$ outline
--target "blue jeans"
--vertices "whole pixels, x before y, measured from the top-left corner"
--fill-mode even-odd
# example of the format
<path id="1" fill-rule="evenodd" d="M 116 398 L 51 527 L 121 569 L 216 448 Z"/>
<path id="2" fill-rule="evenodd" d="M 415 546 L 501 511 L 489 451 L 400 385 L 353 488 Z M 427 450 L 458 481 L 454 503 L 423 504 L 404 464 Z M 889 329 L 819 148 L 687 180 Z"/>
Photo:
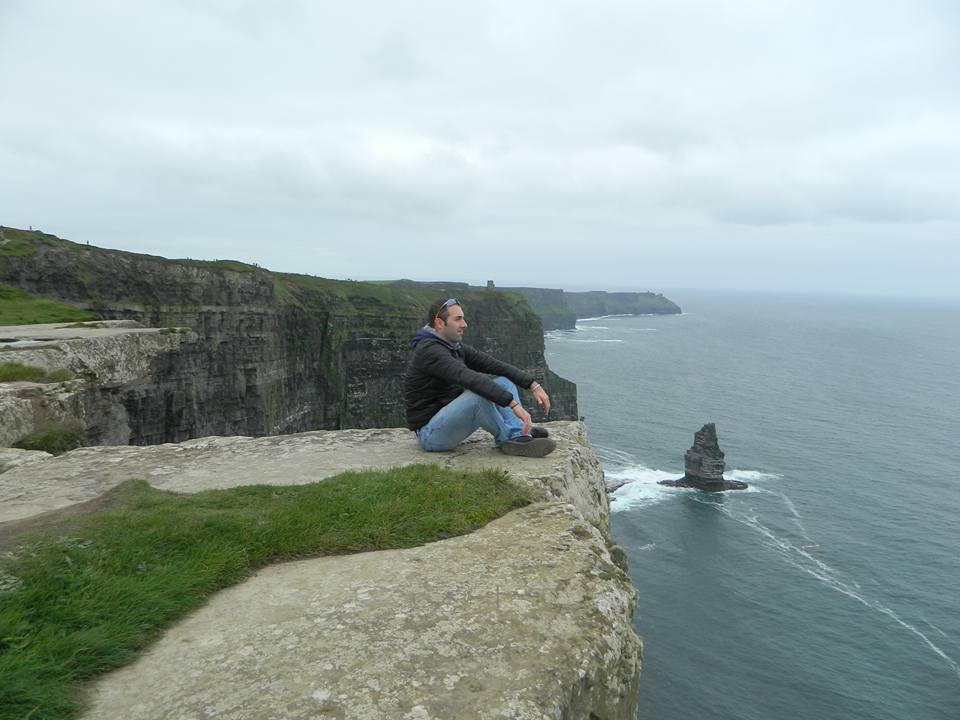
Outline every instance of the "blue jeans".
<path id="1" fill-rule="evenodd" d="M 465 390 L 462 394 L 445 406 L 424 426 L 417 431 L 418 440 L 424 450 L 432 452 L 446 451 L 454 448 L 479 428 L 483 428 L 493 435 L 497 446 L 505 441 L 522 434 L 523 424 L 511 409 L 499 406 L 495 403 L 469 390 Z M 519 398 L 516 386 L 509 379 L 502 377 L 495 377 L 495 382 L 508 390 L 519 403 Z"/>

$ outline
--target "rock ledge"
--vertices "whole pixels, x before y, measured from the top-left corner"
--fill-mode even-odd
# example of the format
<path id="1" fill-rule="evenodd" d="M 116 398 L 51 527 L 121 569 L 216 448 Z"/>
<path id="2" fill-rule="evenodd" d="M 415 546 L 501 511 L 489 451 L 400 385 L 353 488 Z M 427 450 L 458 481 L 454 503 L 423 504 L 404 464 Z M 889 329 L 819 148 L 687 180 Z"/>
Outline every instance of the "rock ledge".
<path id="1" fill-rule="evenodd" d="M 411 433 L 399 429 L 323 431 L 263 438 L 215 437 L 159 446 L 83 448 L 58 457 L 0 450 L 0 530 L 40 514 L 88 501 L 128 478 L 144 478 L 157 488 L 186 492 L 259 483 L 283 485 L 316 482 L 344 470 L 433 462 L 457 469 L 504 468 L 515 481 L 532 488 L 539 503 L 510 513 L 469 535 L 416 548 L 312 559 L 265 568 L 246 582 L 215 595 L 208 604 L 172 628 L 134 663 L 101 679 L 92 689 L 88 720 L 176 720 L 207 718 L 266 720 L 369 718 L 375 720 L 521 719 L 634 718 L 642 649 L 631 623 L 637 594 L 619 563 L 622 552 L 610 542 L 603 475 L 580 422 L 549 423 L 559 448 L 545 459 L 509 458 L 493 448 L 490 438 L 479 432 L 453 453 L 430 454 L 420 451 Z"/>

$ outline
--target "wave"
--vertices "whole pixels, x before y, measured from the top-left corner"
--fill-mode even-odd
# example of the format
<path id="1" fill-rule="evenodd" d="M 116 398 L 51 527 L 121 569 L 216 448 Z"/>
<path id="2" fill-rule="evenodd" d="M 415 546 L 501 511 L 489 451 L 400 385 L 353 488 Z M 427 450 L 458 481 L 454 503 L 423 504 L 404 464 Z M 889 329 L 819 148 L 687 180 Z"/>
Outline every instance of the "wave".
<path id="1" fill-rule="evenodd" d="M 630 317 L 634 315 L 630 313 L 623 313 L 621 314 L 613 314 L 597 316 L 595 317 L 577 318 L 577 322 L 586 321 L 592 321 L 609 318 L 624 317 Z"/>
<path id="2" fill-rule="evenodd" d="M 604 468 L 606 479 L 623 482 L 610 496 L 610 512 L 620 512 L 631 509 L 647 507 L 661 502 L 679 494 L 701 492 L 693 488 L 677 488 L 659 485 L 660 480 L 675 480 L 682 476 L 682 470 L 666 471 L 645 466 L 629 453 L 613 447 L 595 444 L 593 448 Z M 751 482 L 761 480 L 780 479 L 781 475 L 754 470 L 735 470 L 724 474 L 730 479 Z M 745 490 L 737 490 L 738 495 L 756 492 L 770 492 L 762 488 L 752 485 Z"/>
<path id="3" fill-rule="evenodd" d="M 773 480 L 782 479 L 782 475 L 775 473 L 766 472 L 755 470 L 748 470 L 734 469 L 723 473 L 731 479 L 746 482 L 762 482 L 768 480 Z"/>
<path id="4" fill-rule="evenodd" d="M 921 619 L 924 623 L 946 639 L 951 640 L 950 636 L 946 633 L 943 630 L 926 619 L 925 617 L 921 616 Z"/>
<path id="5" fill-rule="evenodd" d="M 610 511 L 616 513 L 627 510 L 652 506 L 664 501 L 677 494 L 697 493 L 697 490 L 688 488 L 676 488 L 659 485 L 659 480 L 675 480 L 678 476 L 677 472 L 649 468 L 641 465 L 627 467 L 605 472 L 606 477 L 613 480 L 627 480 L 625 484 L 615 490 L 610 497 Z"/>
<path id="6" fill-rule="evenodd" d="M 756 515 L 748 515 L 739 513 L 724 504 L 714 503 L 713 507 L 735 521 L 757 532 L 767 540 L 766 546 L 775 551 L 791 566 L 813 577 L 830 589 L 846 596 L 888 617 L 900 626 L 918 638 L 932 651 L 949 665 L 956 675 L 960 679 L 960 664 L 940 648 L 922 631 L 902 618 L 892 609 L 864 594 L 859 583 L 852 579 L 843 577 L 838 570 L 807 552 L 804 545 L 799 547 L 776 533 L 757 519 Z M 924 620 L 929 625 L 946 637 L 945 633 Z"/>
<path id="7" fill-rule="evenodd" d="M 605 465 L 608 463 L 614 466 L 627 466 L 637 464 L 636 458 L 631 454 L 618 448 L 607 446 L 597 443 L 592 443 L 592 448 L 597 456 Z"/>
<path id="8" fill-rule="evenodd" d="M 775 552 L 792 567 L 811 576 L 829 589 L 848 597 L 870 609 L 882 614 L 916 637 L 951 668 L 960 679 L 960 664 L 931 640 L 929 636 L 894 610 L 866 594 L 856 580 L 845 576 L 835 568 L 807 551 L 818 546 L 802 523 L 802 516 L 788 495 L 763 488 L 749 488 L 734 494 L 740 495 L 751 491 L 778 495 L 800 531 L 804 544 L 799 545 L 781 536 L 758 519 L 751 507 L 750 514 L 739 511 L 725 503 L 709 502 L 710 506 L 737 522 L 753 530 L 765 538 L 767 547 Z M 680 473 L 650 468 L 639 463 L 619 464 L 634 459 L 630 455 L 614 448 L 598 448 L 601 459 L 609 459 L 620 466 L 605 472 L 607 479 L 628 481 L 611 494 L 610 511 L 614 513 L 656 505 L 678 494 L 693 495 L 698 502 L 708 503 L 709 498 L 698 499 L 699 491 L 694 489 L 665 487 L 657 484 L 660 480 L 677 478 Z M 755 482 L 782 478 L 780 474 L 751 470 L 735 470 L 727 474 L 733 479 Z M 949 635 L 925 619 L 920 619 L 934 631 L 949 640 Z M 639 550 L 652 549 L 650 543 Z"/>
<path id="9" fill-rule="evenodd" d="M 565 332 L 602 331 L 607 331 L 611 329 L 609 326 L 599 325 L 584 325 L 579 323 L 572 330 L 568 330 Z M 631 333 L 648 332 L 658 332 L 660 328 L 650 327 L 639 328 L 629 327 L 618 327 L 614 328 L 619 332 Z"/>
<path id="10" fill-rule="evenodd" d="M 778 493 L 791 515 L 794 522 L 797 526 L 801 534 L 807 542 L 813 544 L 814 542 L 810 536 L 802 520 L 802 517 L 792 501 L 785 493 Z"/>
<path id="11" fill-rule="evenodd" d="M 579 339 L 571 337 L 555 336 L 549 339 L 556 342 L 585 343 L 589 344 L 598 343 L 622 343 L 623 339 Z"/>

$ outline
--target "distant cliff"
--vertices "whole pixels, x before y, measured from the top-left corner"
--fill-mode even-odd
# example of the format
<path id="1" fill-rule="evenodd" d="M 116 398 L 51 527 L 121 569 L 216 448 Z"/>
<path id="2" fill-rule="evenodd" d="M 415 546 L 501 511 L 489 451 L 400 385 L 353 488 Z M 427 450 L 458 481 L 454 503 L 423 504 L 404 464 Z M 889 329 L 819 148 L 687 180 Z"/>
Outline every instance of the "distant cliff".
<path id="1" fill-rule="evenodd" d="M 209 435 L 265 435 L 319 429 L 365 428 L 404 425 L 402 378 L 408 354 L 408 339 L 421 324 L 428 304 L 446 291 L 445 286 L 407 287 L 275 273 L 235 261 L 172 260 L 73 243 L 47 234 L 4 228 L 0 252 L 0 282 L 40 296 L 65 301 L 108 319 L 135 320 L 149 327 L 188 327 L 200 338 L 188 353 L 165 353 L 157 359 L 148 383 L 122 388 L 118 398 L 131 422 L 130 444 L 173 442 Z M 542 377 L 553 402 L 552 420 L 577 418 L 576 385 L 552 373 L 546 365 L 540 321 L 523 299 L 511 293 L 456 287 L 455 292 L 470 307 L 469 343 Z"/>
<path id="2" fill-rule="evenodd" d="M 607 292 L 603 291 L 569 292 L 558 289 L 547 289 L 523 287 L 509 287 L 500 289 L 517 293 L 524 297 L 536 313 L 540 315 L 545 330 L 575 328 L 576 319 L 621 314 L 678 314 L 682 312 L 680 307 L 662 295 L 649 292 Z"/>
<path id="3" fill-rule="evenodd" d="M 577 319 L 622 314 L 644 315 L 655 314 L 679 314 L 683 312 L 678 305 L 661 294 L 649 292 L 613 292 L 601 291 L 571 292 L 560 289 L 525 287 L 496 287 L 491 283 L 485 288 L 462 283 L 448 282 L 423 282 L 408 280 L 401 280 L 384 283 L 392 287 L 431 289 L 437 292 L 446 292 L 452 295 L 468 291 L 496 290 L 515 293 L 524 298 L 533 310 L 541 319 L 544 331 L 559 329 L 574 329 Z"/>

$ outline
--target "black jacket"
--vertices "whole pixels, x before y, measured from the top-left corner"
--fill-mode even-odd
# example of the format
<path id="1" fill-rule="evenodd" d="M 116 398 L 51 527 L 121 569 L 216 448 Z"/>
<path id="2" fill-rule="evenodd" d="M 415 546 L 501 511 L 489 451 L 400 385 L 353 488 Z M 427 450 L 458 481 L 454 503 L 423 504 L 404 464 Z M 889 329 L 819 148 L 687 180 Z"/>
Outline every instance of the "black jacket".
<path id="1" fill-rule="evenodd" d="M 410 341 L 414 350 L 407 367 L 405 378 L 406 420 L 410 430 L 417 430 L 424 425 L 443 407 L 467 389 L 503 407 L 508 406 L 513 398 L 509 391 L 494 382 L 490 375 L 505 376 L 520 387 L 529 387 L 535 378 L 530 374 L 462 343 L 451 344 L 425 326 Z"/>

